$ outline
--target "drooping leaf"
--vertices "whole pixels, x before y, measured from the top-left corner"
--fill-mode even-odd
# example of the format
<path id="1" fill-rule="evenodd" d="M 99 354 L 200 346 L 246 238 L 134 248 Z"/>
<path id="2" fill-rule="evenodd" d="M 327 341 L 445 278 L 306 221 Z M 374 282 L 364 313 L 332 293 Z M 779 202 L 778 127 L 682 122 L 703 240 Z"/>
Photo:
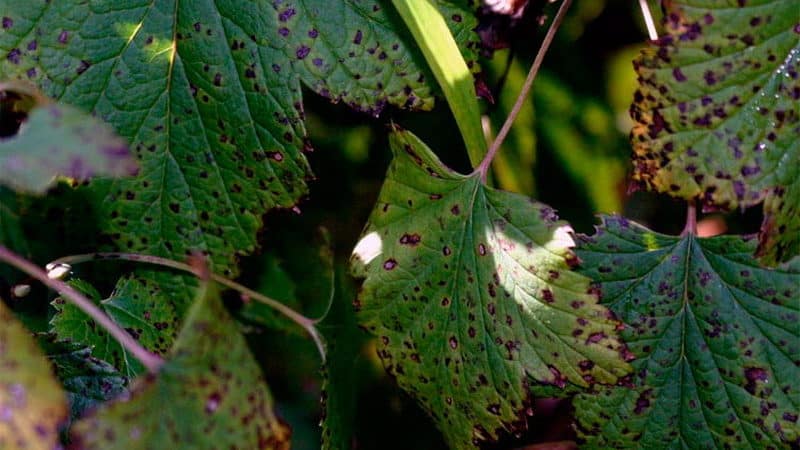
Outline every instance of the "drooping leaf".
<path id="1" fill-rule="evenodd" d="M 582 238 L 577 253 L 584 263 L 584 273 L 599 281 L 605 303 L 627 325 L 621 335 L 635 356 L 633 388 L 612 388 L 597 395 L 579 395 L 575 403 L 582 432 L 590 448 L 787 448 L 800 439 L 800 392 L 796 384 L 800 376 L 800 259 L 775 270 L 762 269 L 751 256 L 756 244 L 736 236 L 708 238 L 664 236 L 619 217 L 605 217 L 595 236 Z"/>
<path id="2" fill-rule="evenodd" d="M 429 108 L 432 104 L 432 78 L 408 37 L 394 30 L 403 30 L 388 1 L 373 2 L 302 0 L 280 2 L 233 0 L 193 0 L 185 2 L 139 0 L 65 1 L 61 2 L 0 0 L 4 27 L 0 37 L 0 76 L 30 79 L 42 87 L 45 93 L 99 115 L 128 140 L 141 162 L 141 174 L 135 179 L 93 184 L 103 216 L 102 229 L 125 250 L 183 258 L 189 250 L 207 251 L 217 272 L 235 274 L 236 255 L 253 252 L 264 212 L 276 207 L 292 207 L 307 190 L 305 180 L 311 176 L 303 151 L 311 149 L 303 121 L 301 81 L 323 96 L 375 114 L 388 104 L 411 108 Z M 450 21 L 464 48 L 475 38 L 465 22 Z"/>
<path id="3" fill-rule="evenodd" d="M 274 414 L 271 395 L 243 337 L 223 306 L 215 289 L 207 286 L 202 288 L 169 355 L 169 359 L 156 375 L 144 375 L 133 384 L 130 395 L 107 405 L 74 425 L 72 439 L 87 449 L 170 449 L 174 448 L 211 449 L 223 448 L 262 449 L 288 449 L 290 431 Z"/>
<path id="4" fill-rule="evenodd" d="M 28 113 L 28 117 L 14 137 L 0 139 L 0 183 L 22 192 L 42 194 L 54 182 L 57 175 L 81 180 L 85 180 L 95 176 L 129 176 L 137 173 L 137 164 L 123 140 L 116 136 L 108 125 L 69 105 L 53 103 L 35 107 Z"/>
<path id="5" fill-rule="evenodd" d="M 90 348 L 71 343 L 55 342 L 55 335 L 49 335 L 39 341 L 48 357 L 54 366 L 56 376 L 62 383 L 68 399 L 70 408 L 70 420 L 77 420 L 84 412 L 93 408 L 120 395 L 124 392 L 129 380 L 107 362 L 92 356 Z"/>
<path id="6" fill-rule="evenodd" d="M 800 252 L 800 144 L 800 127 L 800 33 L 796 0 L 732 2 L 687 1 L 668 1 L 664 22 L 665 35 L 644 51 L 637 63 L 640 86 L 631 112 L 636 122 L 633 132 L 635 179 L 647 187 L 688 199 L 698 199 L 711 208 L 743 208 L 764 202 L 765 217 L 758 251 L 767 261 L 786 260 Z"/>
<path id="7" fill-rule="evenodd" d="M 390 137 L 394 159 L 364 235 L 354 251 L 351 268 L 356 276 L 366 278 L 356 304 L 360 324 L 378 337 L 378 352 L 388 372 L 428 410 L 453 448 L 472 448 L 505 432 L 519 432 L 530 404 L 526 377 L 558 385 L 570 382 L 585 386 L 598 382 L 613 383 L 629 369 L 621 354 L 623 349 L 616 337 L 615 323 L 589 290 L 589 280 L 569 269 L 575 262 L 568 225 L 558 221 L 552 209 L 522 196 L 485 187 L 477 174 L 465 177 L 446 168 L 422 142 L 408 132 L 397 130 Z"/>
<path id="8" fill-rule="evenodd" d="M 11 450 L 49 450 L 55 448 L 58 441 L 58 428 L 67 416 L 67 403 L 63 392 L 52 374 L 51 368 L 30 334 L 12 315 L 4 303 L 0 299 L 0 448 Z"/>
<path id="9" fill-rule="evenodd" d="M 102 310 L 137 340 L 145 348 L 157 354 L 163 355 L 168 352 L 177 333 L 183 316 L 176 314 L 173 298 L 162 292 L 158 284 L 148 279 L 131 275 L 120 279 L 110 297 L 98 302 Z M 133 378 L 145 370 L 141 363 L 120 346 L 118 342 L 104 329 L 98 325 L 76 306 L 59 298 L 53 302 L 56 312 L 51 321 L 51 330 L 59 339 L 91 347 L 93 356 L 112 364 L 126 377 Z M 94 290 L 82 282 L 77 288 L 85 292 Z M 91 297 L 97 301 L 101 297 L 95 290 Z"/>

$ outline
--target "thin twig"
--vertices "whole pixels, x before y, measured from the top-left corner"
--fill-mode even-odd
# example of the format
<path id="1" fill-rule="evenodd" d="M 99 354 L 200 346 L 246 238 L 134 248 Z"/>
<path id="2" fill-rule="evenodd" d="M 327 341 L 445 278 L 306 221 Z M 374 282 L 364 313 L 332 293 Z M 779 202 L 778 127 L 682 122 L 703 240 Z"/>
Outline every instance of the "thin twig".
<path id="1" fill-rule="evenodd" d="M 639 2 L 642 13 L 646 26 L 650 40 L 658 40 L 658 35 L 652 15 L 649 7 L 648 0 L 639 0 Z"/>
<path id="2" fill-rule="evenodd" d="M 539 49 L 529 72 L 518 97 L 503 126 L 478 167 L 474 171 L 480 174 L 481 180 L 485 182 L 489 168 L 500 147 L 507 136 L 513 123 L 518 115 L 527 98 L 542 62 L 559 26 L 563 20 L 566 13 L 571 3 L 571 0 L 563 0 L 563 1 L 548 30 Z"/>
<path id="3" fill-rule="evenodd" d="M 315 325 L 322 319 L 311 319 L 297 312 L 280 302 L 226 278 L 211 272 L 210 278 L 216 282 L 240 293 L 243 298 L 255 300 L 276 310 L 300 326 L 308 333 L 315 343 L 324 363 L 326 358 L 326 354 L 324 340 Z M 74 264 L 97 260 L 124 260 L 152 264 L 171 268 L 197 275 L 196 270 L 193 266 L 166 258 L 149 255 L 126 253 L 107 252 L 109 253 L 95 253 L 67 256 L 55 260 L 50 264 Z"/>
<path id="4" fill-rule="evenodd" d="M 37 266 L 11 251 L 0 244 L 0 259 L 38 280 L 70 301 L 88 315 L 118 341 L 122 347 L 142 363 L 150 373 L 156 374 L 164 361 L 159 356 L 150 352 L 140 345 L 137 341 L 99 309 L 91 300 L 67 284 L 59 280 L 49 278 L 46 272 Z"/>

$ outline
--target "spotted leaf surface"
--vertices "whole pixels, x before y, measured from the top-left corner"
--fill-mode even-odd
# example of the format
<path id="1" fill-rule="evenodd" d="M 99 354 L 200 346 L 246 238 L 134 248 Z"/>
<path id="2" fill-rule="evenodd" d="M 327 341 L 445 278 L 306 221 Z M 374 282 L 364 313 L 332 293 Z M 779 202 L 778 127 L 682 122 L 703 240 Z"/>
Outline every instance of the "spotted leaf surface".
<path id="1" fill-rule="evenodd" d="M 253 251 L 264 212 L 277 207 L 292 207 L 307 191 L 306 181 L 311 175 L 303 151 L 311 149 L 303 121 L 301 82 L 334 101 L 341 101 L 359 110 L 377 114 L 387 103 L 409 108 L 429 108 L 432 103 L 432 89 L 424 62 L 406 36 L 396 34 L 402 27 L 384 2 L 305 0 L 292 1 L 196 0 L 177 2 L 167 0 L 31 1 L 0 0 L 3 28 L 0 37 L 0 77 L 17 77 L 35 82 L 48 94 L 98 115 L 129 141 L 141 165 L 141 174 L 133 180 L 97 182 L 92 187 L 105 220 L 99 225 L 125 250 L 184 258 L 188 250 L 208 251 L 217 272 L 235 274 L 236 255 Z M 467 52 L 471 16 L 465 13 L 450 21 Z"/>
<path id="2" fill-rule="evenodd" d="M 177 333 L 182 317 L 176 313 L 172 297 L 164 294 L 157 283 L 147 278 L 132 275 L 119 280 L 111 297 L 98 302 L 103 311 L 147 349 L 161 355 L 167 354 Z M 110 363 L 129 379 L 145 371 L 141 363 L 121 347 L 117 341 L 76 306 L 59 298 L 53 302 L 56 312 L 50 322 L 51 330 L 59 339 L 91 347 L 93 356 Z M 84 282 L 76 287 L 84 291 L 93 291 Z M 99 296 L 95 291 L 92 297 L 98 300 Z"/>
<path id="3" fill-rule="evenodd" d="M 112 176 L 127 176 L 137 174 L 137 164 L 123 140 L 116 136 L 110 127 L 102 122 L 71 106 L 58 104 L 51 104 L 33 108 L 17 134 L 12 137 L 0 139 L 0 182 L 18 191 L 43 194 L 54 181 L 57 175 L 83 180 L 99 175 Z"/>
<path id="4" fill-rule="evenodd" d="M 166 449 L 179 448 L 206 449 L 229 448 L 254 449 L 289 449 L 289 429 L 274 415 L 271 395 L 243 337 L 223 306 L 216 291 L 209 287 L 203 289 L 191 309 L 166 363 L 157 375 L 145 375 L 133 384 L 130 394 L 97 410 L 94 414 L 78 422 L 73 428 L 73 439 L 86 449 Z"/>
<path id="5" fill-rule="evenodd" d="M 640 86 L 631 110 L 636 123 L 633 132 L 635 178 L 644 186 L 687 199 L 699 199 L 709 208 L 744 208 L 763 202 L 765 215 L 758 252 L 767 261 L 786 260 L 800 252 L 800 136 L 800 27 L 796 0 L 721 2 L 693 0 L 666 2 L 665 34 L 644 51 L 636 64 Z"/>
<path id="6" fill-rule="evenodd" d="M 637 358 L 634 362 L 633 388 L 612 388 L 595 395 L 579 395 L 575 402 L 581 432 L 588 441 L 587 448 L 784 448 L 800 443 L 798 416 L 800 409 L 800 391 L 797 387 L 800 364 L 800 259 L 771 271 L 760 267 L 751 255 L 756 243 L 733 236 L 710 238 L 674 237 L 657 234 L 622 218 L 607 216 L 594 236 L 581 238 L 577 253 L 583 261 L 584 273 L 600 283 L 603 301 L 627 325 L 621 336 Z"/>
<path id="7" fill-rule="evenodd" d="M 0 448 L 11 450 L 49 450 L 55 448 L 58 441 L 58 426 L 67 418 L 67 403 L 63 392 L 52 374 L 51 368 L 30 334 L 12 315 L 3 302 L 0 300 Z"/>
<path id="8" fill-rule="evenodd" d="M 389 373 L 428 410 L 453 448 L 472 448 L 506 433 L 520 432 L 531 406 L 527 378 L 562 386 L 569 381 L 586 387 L 596 382 L 613 383 L 628 370 L 615 331 L 615 323 L 589 290 L 589 280 L 569 269 L 577 260 L 571 251 L 570 227 L 557 219 L 552 209 L 522 196 L 487 188 L 476 175 L 462 176 L 445 167 L 427 147 L 409 132 L 397 130 L 389 137 L 394 157 L 373 213 L 352 258 L 353 274 L 366 280 L 355 304 L 359 323 L 378 337 L 378 353 Z"/>

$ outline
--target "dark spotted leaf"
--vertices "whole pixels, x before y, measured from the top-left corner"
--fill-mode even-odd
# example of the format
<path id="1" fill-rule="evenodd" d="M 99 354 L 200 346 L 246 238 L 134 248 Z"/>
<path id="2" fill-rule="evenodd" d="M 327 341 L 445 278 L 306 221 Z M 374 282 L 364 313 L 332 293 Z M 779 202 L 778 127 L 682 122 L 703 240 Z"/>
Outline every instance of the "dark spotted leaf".
<path id="1" fill-rule="evenodd" d="M 10 450 L 49 450 L 55 448 L 58 441 L 58 427 L 67 417 L 67 403 L 63 391 L 53 376 L 51 368 L 30 334 L 12 315 L 4 303 L 0 299 L 0 448 Z"/>
<path id="2" fill-rule="evenodd" d="M 800 366 L 800 259 L 774 270 L 762 269 L 751 256 L 756 243 L 734 236 L 708 238 L 663 236 L 619 217 L 606 217 L 594 237 L 582 237 L 577 252 L 583 261 L 584 273 L 600 283 L 604 302 L 626 325 L 622 337 L 635 355 L 633 388 L 612 388 L 595 395 L 579 394 L 575 404 L 583 436 L 588 440 L 588 448 L 787 448 L 800 439 L 800 392 L 797 388 Z"/>
<path id="3" fill-rule="evenodd" d="M 216 272 L 236 274 L 236 256 L 253 252 L 264 212 L 276 207 L 290 208 L 307 192 L 306 179 L 311 176 L 303 151 L 311 149 L 304 125 L 300 82 L 326 97 L 376 115 L 387 104 L 410 108 L 429 108 L 433 101 L 432 78 L 409 37 L 396 31 L 404 29 L 388 1 L 353 1 L 301 0 L 274 2 L 266 0 L 194 0 L 178 2 L 165 0 L 33 1 L 0 0 L 3 21 L 0 36 L 0 76 L 30 79 L 51 96 L 90 111 L 111 124 L 131 145 L 141 163 L 141 174 L 135 179 L 98 182 L 92 185 L 103 217 L 101 228 L 125 250 L 183 258 L 191 250 L 209 252 Z M 474 57 L 474 17 L 463 7 L 463 14 L 447 15 L 463 49 Z M 458 8 L 443 1 L 442 8 L 450 12 Z"/>
<path id="4" fill-rule="evenodd" d="M 198 450 L 224 448 L 259 449 L 289 449 L 289 429 L 275 416 L 270 393 L 243 337 L 223 306 L 215 288 L 204 286 L 190 311 L 166 363 L 157 375 L 145 375 L 133 383 L 130 395 L 104 406 L 88 417 L 76 423 L 71 438 L 85 449 L 167 449 L 190 448 Z"/>
<path id="5" fill-rule="evenodd" d="M 172 296 L 168 296 L 160 289 L 158 284 L 145 277 L 139 277 L 131 275 L 119 280 L 111 297 L 98 302 L 102 310 L 136 339 L 139 343 L 152 352 L 162 355 L 168 352 L 177 333 L 182 317 L 176 314 Z M 125 377 L 132 378 L 144 371 L 142 364 L 121 347 L 117 341 L 76 306 L 59 298 L 53 302 L 56 312 L 50 322 L 51 330 L 60 340 L 73 342 L 92 348 L 92 356 L 113 364 Z M 74 286 L 98 300 L 101 296 L 85 283 L 79 282 Z"/>
<path id="6" fill-rule="evenodd" d="M 767 261 L 786 260 L 800 252 L 800 143 L 797 137 L 800 132 L 800 29 L 797 0 L 721 2 L 692 0 L 665 2 L 667 9 L 664 21 L 665 35 L 644 51 L 636 63 L 640 86 L 632 106 L 635 179 L 647 187 L 688 199 L 699 199 L 709 208 L 744 208 L 764 202 L 764 218 L 758 251 Z"/>
<path id="7" fill-rule="evenodd" d="M 520 195 L 494 190 L 484 185 L 477 174 L 466 176 L 450 171 L 424 144 L 408 132 L 397 130 L 389 137 L 394 157 L 375 208 L 351 261 L 355 276 L 366 278 L 356 304 L 360 324 L 378 337 L 378 352 L 388 372 L 428 410 L 453 448 L 471 448 L 498 438 L 503 432 L 519 432 L 531 407 L 526 378 L 562 386 L 568 381 L 585 387 L 596 382 L 613 383 L 628 370 L 615 330 L 615 323 L 589 290 L 589 280 L 569 269 L 577 261 L 570 249 L 572 242 L 568 225 L 557 220 L 553 209 Z"/>
<path id="8" fill-rule="evenodd" d="M 96 176 L 123 176 L 134 175 L 137 170 L 137 164 L 123 140 L 116 136 L 108 125 L 69 105 L 52 103 L 33 108 L 17 134 L 11 137 L 0 139 L 0 183 L 22 192 L 43 193 L 55 181 L 55 177 L 62 176 L 83 180 Z"/>

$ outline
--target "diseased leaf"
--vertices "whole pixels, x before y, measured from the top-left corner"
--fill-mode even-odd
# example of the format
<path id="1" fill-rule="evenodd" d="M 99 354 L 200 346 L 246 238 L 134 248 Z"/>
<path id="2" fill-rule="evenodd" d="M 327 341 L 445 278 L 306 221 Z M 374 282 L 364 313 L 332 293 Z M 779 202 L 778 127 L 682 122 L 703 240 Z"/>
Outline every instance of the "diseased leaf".
<path id="1" fill-rule="evenodd" d="M 0 139 L 0 182 L 18 191 L 42 194 L 60 176 L 83 180 L 96 176 L 127 176 L 137 174 L 137 164 L 123 140 L 116 136 L 106 124 L 69 105 L 53 103 L 34 107 L 16 135 Z"/>
<path id="2" fill-rule="evenodd" d="M 168 360 L 157 375 L 145 375 L 133 384 L 130 396 L 111 403 L 75 424 L 71 438 L 87 449 L 175 449 L 179 448 L 206 449 L 229 448 L 254 449 L 288 449 L 290 430 L 274 415 L 271 395 L 243 337 L 223 306 L 214 287 L 204 287 L 190 310 L 184 326 L 172 349 Z"/>
<path id="3" fill-rule="evenodd" d="M 176 2 L 167 0 L 33 1 L 0 0 L 4 16 L 0 44 L 0 76 L 31 79 L 48 94 L 97 114 L 129 141 L 141 163 L 141 172 L 137 179 L 97 182 L 92 187 L 105 220 L 99 225 L 122 249 L 183 259 L 189 250 L 209 252 L 216 272 L 235 275 L 237 255 L 252 253 L 264 213 L 275 207 L 290 208 L 308 191 L 305 180 L 311 176 L 303 151 L 311 149 L 303 121 L 301 81 L 323 96 L 376 115 L 387 103 L 408 108 L 428 108 L 433 104 L 431 78 L 409 38 L 393 30 L 403 30 L 388 1 L 356 1 L 297 0 L 293 1 L 195 0 Z M 464 48 L 474 43 L 468 19 L 450 22 Z"/>
<path id="4" fill-rule="evenodd" d="M 121 374 L 110 364 L 92 356 L 90 348 L 70 343 L 54 342 L 55 336 L 49 335 L 44 339 L 40 339 L 48 358 L 54 365 L 57 378 L 61 381 L 66 392 L 70 407 L 70 420 L 75 420 L 91 409 L 122 394 L 126 389 L 128 379 Z"/>
<path id="5" fill-rule="evenodd" d="M 58 428 L 67 416 L 67 402 L 62 390 L 52 374 L 51 368 L 28 331 L 15 318 L 0 299 L 0 448 L 10 450 L 49 450 L 55 448 L 58 441 Z"/>
<path id="6" fill-rule="evenodd" d="M 690 1 L 667 1 L 664 27 L 667 34 L 646 49 L 636 63 L 640 86 L 631 109 L 636 124 L 633 130 L 635 177 L 644 186 L 687 199 L 699 199 L 709 208 L 744 208 L 763 202 L 765 215 L 758 251 L 768 262 L 786 260 L 800 252 L 800 142 L 800 34 L 797 0 L 733 2 Z"/>
<path id="7" fill-rule="evenodd" d="M 637 358 L 634 362 L 633 388 L 612 388 L 595 395 L 578 395 L 575 404 L 582 434 L 588 441 L 587 448 L 787 448 L 800 443 L 800 392 L 796 384 L 800 376 L 800 259 L 775 270 L 761 268 L 751 255 L 756 243 L 732 235 L 712 238 L 674 237 L 658 234 L 618 217 L 605 217 L 595 236 L 582 238 L 577 253 L 584 262 L 584 273 L 600 283 L 604 302 L 627 324 L 621 336 Z"/>
<path id="8" fill-rule="evenodd" d="M 473 448 L 506 432 L 520 432 L 531 404 L 527 387 L 527 377 L 561 386 L 568 382 L 586 386 L 595 383 L 613 383 L 628 370 L 615 331 L 616 323 L 589 290 L 589 280 L 569 269 L 576 261 L 567 224 L 558 221 L 552 209 L 520 195 L 494 190 L 483 185 L 478 175 L 462 176 L 445 167 L 428 148 L 409 132 L 397 130 L 390 137 L 394 159 L 364 235 L 354 250 L 352 269 L 356 276 L 366 278 L 356 304 L 360 324 L 378 337 L 378 352 L 388 372 L 427 409 L 453 448 Z"/>
<path id="9" fill-rule="evenodd" d="M 162 356 L 168 352 L 177 333 L 183 316 L 176 314 L 172 298 L 161 291 L 158 284 L 147 278 L 142 278 L 132 275 L 119 280 L 110 298 L 97 302 L 107 315 L 136 339 L 145 348 Z M 144 372 L 144 367 L 131 355 L 104 329 L 100 327 L 81 310 L 73 304 L 58 298 L 53 303 L 56 313 L 51 320 L 51 330 L 61 340 L 70 341 L 92 348 L 92 356 L 111 363 L 126 377 L 132 378 Z M 74 287 L 88 293 L 95 301 L 99 300 L 100 295 L 84 282 Z"/>

